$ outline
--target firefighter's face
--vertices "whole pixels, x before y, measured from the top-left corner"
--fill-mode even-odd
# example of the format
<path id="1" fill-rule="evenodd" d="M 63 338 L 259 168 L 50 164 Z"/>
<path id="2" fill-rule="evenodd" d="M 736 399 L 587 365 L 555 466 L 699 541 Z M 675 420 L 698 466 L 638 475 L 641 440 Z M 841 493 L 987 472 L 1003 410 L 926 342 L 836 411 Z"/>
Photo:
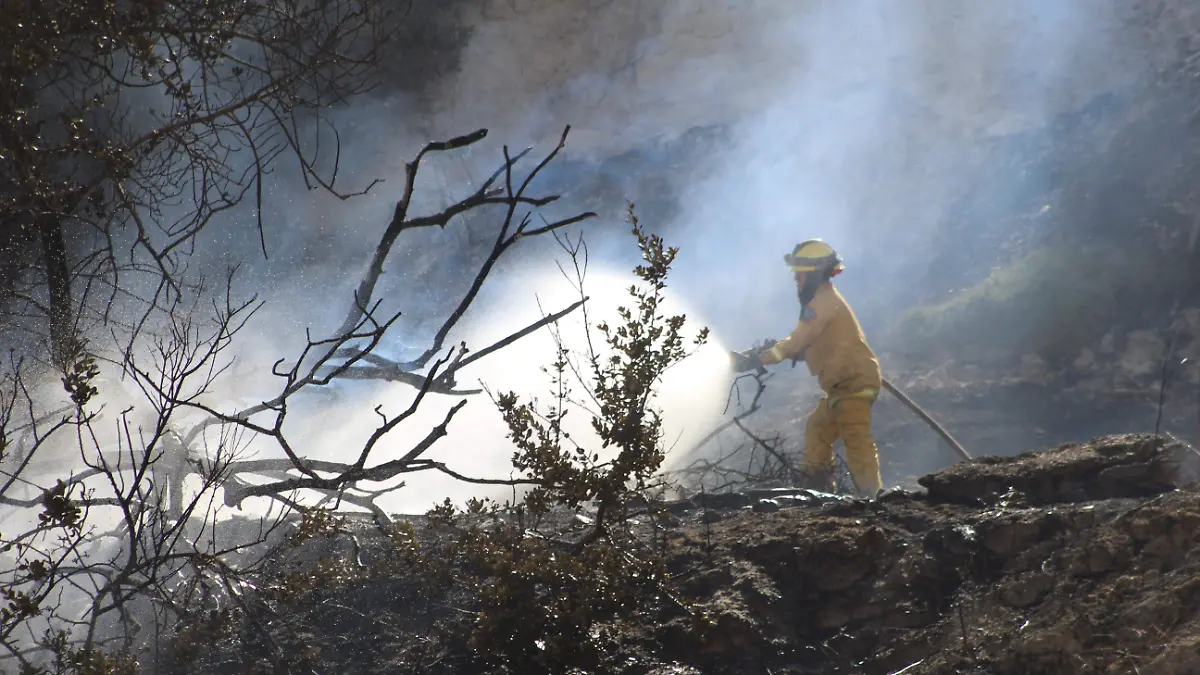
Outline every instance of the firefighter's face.
<path id="1" fill-rule="evenodd" d="M 805 282 L 807 273 L 803 271 L 795 271 L 794 276 L 795 282 L 798 289 L 803 289 Z"/>

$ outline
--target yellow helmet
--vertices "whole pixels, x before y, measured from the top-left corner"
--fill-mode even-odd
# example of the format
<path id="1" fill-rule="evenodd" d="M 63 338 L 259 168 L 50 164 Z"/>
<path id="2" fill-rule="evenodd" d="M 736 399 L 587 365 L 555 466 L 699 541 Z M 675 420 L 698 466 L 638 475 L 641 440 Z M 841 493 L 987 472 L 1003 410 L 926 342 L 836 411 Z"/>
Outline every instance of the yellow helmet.
<path id="1" fill-rule="evenodd" d="M 832 274 L 838 273 L 845 269 L 840 257 L 833 248 L 820 239 L 811 239 L 796 245 L 792 252 L 784 256 L 784 261 L 796 272 L 826 271 Z"/>

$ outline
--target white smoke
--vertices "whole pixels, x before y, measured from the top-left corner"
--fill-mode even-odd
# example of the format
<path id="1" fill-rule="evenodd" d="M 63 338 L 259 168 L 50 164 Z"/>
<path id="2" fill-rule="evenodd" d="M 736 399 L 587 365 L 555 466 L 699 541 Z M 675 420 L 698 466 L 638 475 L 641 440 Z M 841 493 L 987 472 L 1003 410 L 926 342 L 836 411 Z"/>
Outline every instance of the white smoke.
<path id="1" fill-rule="evenodd" d="M 960 171 L 983 161 L 978 144 L 991 136 L 1040 127 L 1056 114 L 1075 109 L 1102 92 L 1125 87 L 1146 72 L 1137 37 L 1122 27 L 1129 2 L 1015 2 L 965 5 L 948 0 L 896 4 L 878 0 L 757 0 L 748 2 L 483 0 L 462 6 L 469 33 L 458 72 L 426 92 L 432 103 L 399 93 L 336 113 L 350 127 L 343 155 L 347 190 L 385 179 L 366 197 L 342 201 L 317 192 L 293 193 L 281 182 L 272 195 L 277 217 L 266 234 L 272 260 L 255 259 L 251 245 L 233 247 L 249 261 L 245 288 L 260 290 L 267 305 L 243 338 L 240 357 L 249 372 L 296 353 L 307 327 L 319 336 L 336 324 L 403 184 L 403 164 L 424 141 L 488 127 L 489 139 L 469 151 L 429 162 L 415 210 L 428 211 L 465 192 L 501 160 L 499 146 L 550 148 L 566 123 L 574 127 L 564 157 L 597 159 L 676 137 L 699 125 L 723 125 L 732 140 L 693 166 L 646 166 L 642 172 L 666 174 L 682 190 L 674 222 L 646 224 L 682 249 L 670 293 L 723 347 L 742 348 L 763 337 L 779 337 L 795 323 L 794 290 L 779 257 L 800 239 L 823 237 L 841 251 L 850 269 L 838 281 L 865 324 L 886 307 L 888 292 L 927 262 L 934 247 L 934 226 L 951 199 L 964 191 Z M 444 258 L 488 223 L 454 223 L 446 230 L 409 233 L 388 266 L 380 296 L 406 316 L 389 350 L 420 343 L 454 294 L 432 286 L 422 272 L 443 267 L 448 275 L 471 269 L 469 262 Z M 315 456 L 332 457 L 374 426 L 373 405 L 401 406 L 405 395 L 383 385 L 342 384 L 296 429 Z M 554 310 L 542 272 L 498 276 L 453 338 L 481 343 L 524 318 L 536 317 L 536 293 Z M 479 397 L 458 416 L 437 450 L 451 461 L 499 471 L 511 452 L 489 402 Z M 724 402 L 725 368 L 712 359 L 695 380 L 713 384 L 662 397 L 674 436 L 703 434 Z M 550 357 L 541 335 L 479 365 L 474 374 L 498 388 L 533 394 L 545 386 L 538 370 Z M 611 223 L 590 223 L 593 251 L 626 251 Z M 514 251 L 511 268 L 546 262 L 546 246 Z M 440 401 L 410 426 L 423 434 L 453 401 Z M 615 289 L 630 266 L 615 253 L 603 265 Z M 273 384 L 264 376 L 253 382 L 255 393 Z M 397 453 L 411 437 L 396 436 Z"/>

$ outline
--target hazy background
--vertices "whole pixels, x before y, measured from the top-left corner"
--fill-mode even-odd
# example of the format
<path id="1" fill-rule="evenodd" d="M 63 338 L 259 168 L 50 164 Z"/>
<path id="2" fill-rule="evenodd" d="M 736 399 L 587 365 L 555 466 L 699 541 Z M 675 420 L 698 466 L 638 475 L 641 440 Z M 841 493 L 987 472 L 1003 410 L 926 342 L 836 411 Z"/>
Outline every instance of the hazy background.
<path id="1" fill-rule="evenodd" d="M 645 225 L 681 249 L 671 288 L 673 305 L 713 331 L 713 347 L 677 373 L 664 398 L 672 438 L 695 438 L 716 422 L 730 382 L 721 352 L 789 332 L 796 319 L 794 288 L 780 257 L 798 241 L 821 236 L 842 252 L 849 270 L 837 279 L 889 371 L 952 420 L 964 409 L 956 434 L 972 437 L 982 407 L 999 419 L 1047 404 L 1030 393 L 971 403 L 966 387 L 1067 372 L 1089 353 L 1098 364 L 1114 315 L 1124 322 L 1109 341 L 1115 370 L 1148 378 L 1166 330 L 1198 302 L 1181 275 L 1195 255 L 1194 205 L 1168 182 L 1110 185 L 1107 178 L 1129 168 L 1140 177 L 1188 173 L 1188 94 L 1162 104 L 1162 73 L 1191 57 L 1196 10 L 1186 2 L 1118 0 L 1011 0 L 1004 2 L 841 0 L 586 0 L 415 0 L 382 89 L 333 114 L 342 127 L 342 177 L 348 190 L 385 178 L 368 196 L 345 201 L 299 189 L 296 173 L 282 166 L 270 187 L 266 261 L 245 219 L 216 225 L 201 242 L 201 270 L 244 259 L 243 289 L 260 292 L 267 304 L 242 339 L 243 373 L 295 353 L 307 326 L 319 335 L 337 324 L 403 183 L 403 165 L 424 142 L 487 127 L 490 137 L 468 151 L 432 159 L 421 179 L 418 212 L 466 194 L 501 161 L 501 145 L 549 152 L 566 124 L 573 128 L 563 157 L 546 172 L 540 188 L 565 194 L 556 214 L 596 208 L 602 217 L 583 226 L 593 254 L 590 292 L 604 305 L 618 303 L 637 255 L 621 217 L 627 199 L 635 200 Z M 464 288 L 494 234 L 496 220 L 481 216 L 438 230 L 407 233 L 390 259 L 379 292 L 405 319 L 381 352 L 401 359 L 419 352 Z M 512 251 L 455 335 L 478 349 L 521 324 L 574 299 L 553 265 L 564 256 L 550 240 L 523 243 Z M 377 402 L 395 411 L 407 404 L 412 390 L 395 385 L 340 383 L 295 412 L 295 435 L 315 457 L 342 457 L 373 429 Z M 493 406 L 480 395 L 458 416 L 434 455 L 475 476 L 503 471 L 511 451 Z M 551 359 L 543 335 L 463 374 L 460 380 L 533 394 L 547 388 L 536 368 Z M 773 419 L 800 423 L 816 390 L 803 368 L 780 372 Z M 1131 285 L 1123 300 L 1103 279 L 1142 280 L 1146 257 L 1126 255 L 1125 238 L 1148 242 L 1153 251 L 1174 251 L 1162 289 Z M 920 433 L 904 422 L 904 435 L 881 432 L 886 480 L 949 462 L 948 454 L 905 459 L 905 438 Z M 1003 288 L 947 319 L 904 313 L 950 300 L 998 273 Z M 384 461 L 424 434 L 455 400 L 439 396 L 376 460 Z M 241 376 L 221 395 L 248 403 L 271 392 L 270 378 Z M 454 487 L 444 480 L 407 490 L 397 508 L 417 508 Z M 996 436 L 981 429 L 977 437 L 1014 452 L 1037 435 Z M 1083 288 L 1059 289 L 1033 274 L 1062 269 Z M 1102 430 L 1086 419 L 1044 438 Z M 1200 320 L 1176 345 L 1195 350 Z M 948 363 L 968 368 L 930 379 L 927 372 Z M 1118 253 L 1102 266 L 1087 246 Z M 1176 220 L 1154 215 L 1162 202 L 1174 205 Z M 1132 395 L 1140 407 L 1148 391 L 1139 379 Z M 1121 221 L 1103 230 L 1099 215 Z"/>

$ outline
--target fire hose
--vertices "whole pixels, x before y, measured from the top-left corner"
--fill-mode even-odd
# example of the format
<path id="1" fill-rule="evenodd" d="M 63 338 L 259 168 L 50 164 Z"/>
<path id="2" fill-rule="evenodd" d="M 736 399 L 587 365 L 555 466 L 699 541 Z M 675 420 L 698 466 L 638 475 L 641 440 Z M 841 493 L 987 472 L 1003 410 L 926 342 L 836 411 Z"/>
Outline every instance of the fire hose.
<path id="1" fill-rule="evenodd" d="M 882 381 L 883 387 L 904 404 L 920 418 L 924 421 L 966 462 L 974 459 L 950 434 L 947 430 L 943 427 L 931 416 L 884 377 Z"/>
<path id="2" fill-rule="evenodd" d="M 973 458 L 953 437 L 948 431 L 923 409 L 887 379 L 883 377 L 882 386 L 921 419 L 947 443 L 962 460 L 970 462 Z M 769 341 L 755 349 L 745 352 L 732 352 L 732 357 L 735 369 L 740 372 L 755 370 L 758 375 L 764 375 L 768 372 L 757 359 L 757 352 L 772 345 Z M 794 366 L 801 358 L 792 359 Z"/>

